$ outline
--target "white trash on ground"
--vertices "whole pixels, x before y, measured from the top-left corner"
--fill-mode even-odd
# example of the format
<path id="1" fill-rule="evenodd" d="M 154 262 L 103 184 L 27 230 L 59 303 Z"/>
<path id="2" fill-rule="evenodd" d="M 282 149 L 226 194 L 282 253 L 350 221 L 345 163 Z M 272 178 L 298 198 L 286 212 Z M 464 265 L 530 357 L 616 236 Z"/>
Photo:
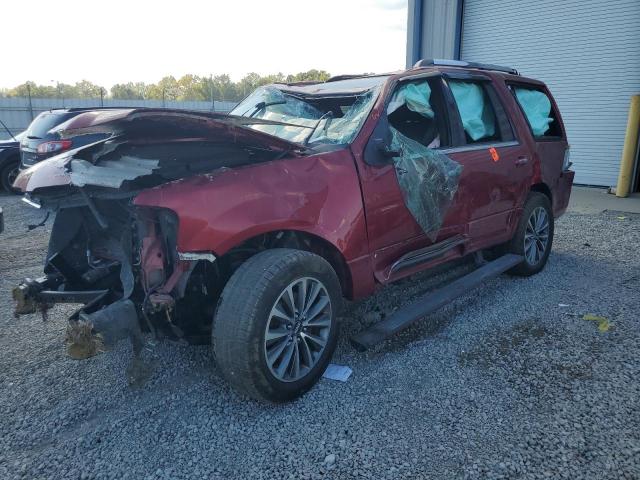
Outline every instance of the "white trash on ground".
<path id="1" fill-rule="evenodd" d="M 329 364 L 323 375 L 323 377 L 328 379 L 346 382 L 352 373 L 351 367 L 334 364 Z"/>

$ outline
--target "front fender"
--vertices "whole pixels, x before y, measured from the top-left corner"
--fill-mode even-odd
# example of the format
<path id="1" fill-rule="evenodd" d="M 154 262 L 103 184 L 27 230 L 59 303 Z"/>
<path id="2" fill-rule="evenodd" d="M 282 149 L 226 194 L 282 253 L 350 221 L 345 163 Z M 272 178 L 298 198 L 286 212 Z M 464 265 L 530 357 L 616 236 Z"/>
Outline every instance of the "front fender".
<path id="1" fill-rule="evenodd" d="M 342 254 L 347 261 L 366 255 L 368 251 L 365 222 L 359 183 L 354 161 L 348 148 L 311 156 L 285 159 L 229 170 L 222 170 L 169 183 L 141 192 L 134 200 L 135 205 L 168 208 L 175 212 L 179 219 L 177 246 L 180 252 L 212 251 L 217 255 L 223 255 L 232 248 L 246 240 L 260 234 L 278 230 L 296 230 L 314 234 L 333 244 Z"/>

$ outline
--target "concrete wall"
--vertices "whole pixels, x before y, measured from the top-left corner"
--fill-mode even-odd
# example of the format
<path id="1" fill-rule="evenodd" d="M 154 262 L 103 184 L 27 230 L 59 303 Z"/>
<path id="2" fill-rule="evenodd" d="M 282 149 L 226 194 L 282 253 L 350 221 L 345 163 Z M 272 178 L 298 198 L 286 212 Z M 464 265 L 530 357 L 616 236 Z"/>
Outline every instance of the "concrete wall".
<path id="1" fill-rule="evenodd" d="M 20 97 L 11 97 L 7 98 L 0 98 L 0 119 L 11 131 L 14 135 L 24 131 L 35 117 L 41 112 L 55 108 L 70 107 L 84 107 L 88 108 L 95 107 L 132 107 L 171 108 L 202 111 L 228 112 L 235 106 L 235 102 L 215 102 L 203 101 L 169 101 L 155 100 L 118 100 L 106 99 L 101 103 L 101 99 L 64 99 L 64 106 L 62 99 L 54 98 L 35 98 L 31 99 Z M 11 138 L 0 124 L 0 139 Z"/>

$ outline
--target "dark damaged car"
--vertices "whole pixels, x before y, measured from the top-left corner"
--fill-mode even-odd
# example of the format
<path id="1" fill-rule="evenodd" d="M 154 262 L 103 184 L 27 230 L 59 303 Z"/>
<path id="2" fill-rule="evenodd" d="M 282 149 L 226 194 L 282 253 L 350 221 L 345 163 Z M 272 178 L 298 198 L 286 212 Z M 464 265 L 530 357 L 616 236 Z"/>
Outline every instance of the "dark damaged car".
<path id="1" fill-rule="evenodd" d="M 58 133 L 56 127 L 66 121 L 78 115 L 97 109 L 77 108 L 62 108 L 49 110 L 41 113 L 31 122 L 20 143 L 20 170 L 25 169 L 39 162 L 68 150 L 80 147 L 107 137 L 109 133 L 84 134 L 67 138 L 61 138 Z M 101 108 L 98 110 L 109 110 L 109 108 Z"/>
<path id="2" fill-rule="evenodd" d="M 9 129 L 0 120 L 0 124 L 10 136 L 10 139 L 0 140 L 0 188 L 10 193 L 14 193 L 13 183 L 19 172 L 20 158 L 20 153 L 19 149 L 20 141 L 26 132 L 23 132 L 14 137 Z"/>
<path id="3" fill-rule="evenodd" d="M 106 133 L 109 137 L 44 161 L 21 173 L 16 182 L 30 204 L 56 214 L 42 278 L 26 280 L 15 288 L 16 314 L 45 313 L 54 303 L 85 303 L 70 319 L 68 332 L 69 352 L 76 357 L 91 356 L 124 336 L 133 340 L 134 362 L 139 361 L 145 333 L 188 342 L 211 342 L 220 371 L 235 388 L 255 398 L 273 401 L 294 399 L 314 385 L 330 362 L 338 334 L 338 314 L 342 299 L 362 299 L 384 285 L 447 262 L 472 256 L 478 269 L 363 332 L 353 342 L 362 348 L 373 344 L 489 277 L 506 270 L 519 275 L 532 275 L 543 269 L 552 246 L 555 220 L 567 207 L 574 173 L 569 169 L 567 140 L 557 107 L 545 85 L 507 68 L 479 65 L 450 65 L 422 61 L 413 69 L 393 74 L 334 78 L 322 83 L 273 85 L 259 88 L 227 115 L 165 110 L 115 110 L 82 113 L 56 128 L 61 139 Z"/>

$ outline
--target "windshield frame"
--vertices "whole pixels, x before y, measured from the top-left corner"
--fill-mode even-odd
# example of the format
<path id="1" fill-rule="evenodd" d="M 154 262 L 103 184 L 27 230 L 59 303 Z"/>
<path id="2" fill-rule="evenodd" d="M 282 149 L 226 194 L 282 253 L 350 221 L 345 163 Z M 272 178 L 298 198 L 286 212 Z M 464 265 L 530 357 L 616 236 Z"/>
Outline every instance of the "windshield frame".
<path id="1" fill-rule="evenodd" d="M 263 132 L 265 133 L 292 142 L 306 148 L 311 148 L 330 145 L 349 145 L 357 138 L 378 100 L 387 77 L 380 76 L 378 81 L 370 86 L 353 89 L 321 89 L 324 83 L 301 86 L 297 85 L 273 84 L 260 86 L 248 95 L 231 110 L 228 115 L 240 117 L 261 119 L 271 123 L 291 126 L 300 129 L 300 133 L 296 135 L 294 139 L 279 135 L 274 132 Z M 275 120 L 257 116 L 255 108 L 262 103 L 266 103 L 265 107 L 273 106 L 277 107 L 281 106 L 282 102 L 270 102 L 263 100 L 250 105 L 245 102 L 260 91 L 264 92 L 269 89 L 274 93 L 291 98 L 320 113 L 318 118 L 308 118 L 304 117 Z M 344 139 L 338 137 L 335 141 L 331 141 L 327 131 L 332 123 L 346 119 L 351 109 L 360 99 L 369 96 L 366 100 L 362 110 L 357 117 L 357 121 L 353 129 L 347 132 Z M 350 107 L 339 117 L 328 116 L 315 108 L 308 100 L 337 99 L 340 98 L 355 98 Z M 260 130 L 260 124 L 246 127 Z M 305 119 L 305 124 L 296 120 Z M 314 91 L 309 91 L 312 87 L 316 87 Z M 314 138 L 319 134 L 319 138 Z"/>

